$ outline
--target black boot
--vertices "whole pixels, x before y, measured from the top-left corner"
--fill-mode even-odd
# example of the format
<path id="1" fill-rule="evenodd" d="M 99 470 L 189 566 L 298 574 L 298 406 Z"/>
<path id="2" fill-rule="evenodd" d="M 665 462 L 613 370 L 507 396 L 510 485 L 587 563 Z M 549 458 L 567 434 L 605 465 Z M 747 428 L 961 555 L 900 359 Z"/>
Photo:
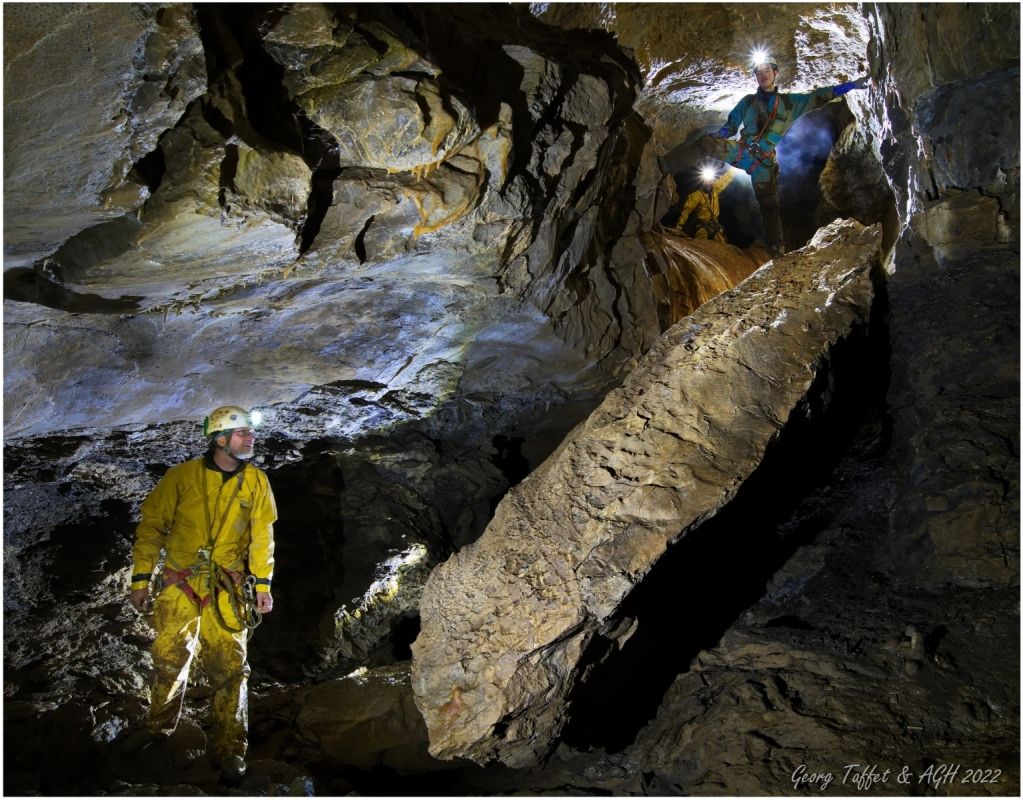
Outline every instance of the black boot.
<path id="1" fill-rule="evenodd" d="M 223 761 L 220 771 L 220 780 L 223 785 L 230 787 L 236 787 L 240 785 L 247 772 L 247 766 L 245 761 L 241 756 L 233 755 L 228 757 Z"/>

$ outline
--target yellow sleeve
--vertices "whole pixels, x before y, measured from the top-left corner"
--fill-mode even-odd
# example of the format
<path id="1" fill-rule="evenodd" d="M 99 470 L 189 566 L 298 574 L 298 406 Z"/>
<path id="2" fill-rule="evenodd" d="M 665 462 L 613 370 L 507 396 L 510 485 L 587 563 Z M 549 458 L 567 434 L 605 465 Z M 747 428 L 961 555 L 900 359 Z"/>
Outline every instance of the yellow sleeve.
<path id="1" fill-rule="evenodd" d="M 258 591 L 269 592 L 274 571 L 274 540 L 273 525 L 277 518 L 277 510 L 275 500 L 266 475 L 261 470 L 256 473 L 257 488 L 254 494 L 254 506 L 250 521 L 250 544 L 248 558 L 249 571 L 256 579 L 256 587 Z"/>
<path id="2" fill-rule="evenodd" d="M 131 589 L 147 588 L 153 571 L 159 559 L 166 535 L 170 530 L 177 504 L 178 492 L 178 483 L 176 477 L 176 470 L 172 467 L 165 474 L 141 506 L 141 518 L 136 530 L 131 581 Z"/>
<path id="3" fill-rule="evenodd" d="M 727 167 L 724 172 L 715 182 L 713 186 L 713 192 L 717 194 L 724 190 L 734 179 L 738 171 Z"/>
<path id="4" fill-rule="evenodd" d="M 696 207 L 699 201 L 698 191 L 690 194 L 687 198 L 676 224 L 676 228 L 681 228 L 685 223 L 692 212 Z"/>

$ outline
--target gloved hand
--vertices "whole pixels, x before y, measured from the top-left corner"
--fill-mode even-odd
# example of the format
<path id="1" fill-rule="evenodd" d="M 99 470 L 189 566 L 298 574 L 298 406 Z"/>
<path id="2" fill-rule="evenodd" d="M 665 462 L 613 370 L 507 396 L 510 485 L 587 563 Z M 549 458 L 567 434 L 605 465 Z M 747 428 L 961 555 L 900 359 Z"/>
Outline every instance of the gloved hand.
<path id="1" fill-rule="evenodd" d="M 732 133 L 728 126 L 722 126 L 714 135 L 720 138 L 731 138 Z"/>
<path id="2" fill-rule="evenodd" d="M 847 82 L 834 87 L 833 91 L 834 97 L 839 97 L 853 90 L 866 88 L 869 82 L 869 76 L 865 76 L 853 81 Z"/>

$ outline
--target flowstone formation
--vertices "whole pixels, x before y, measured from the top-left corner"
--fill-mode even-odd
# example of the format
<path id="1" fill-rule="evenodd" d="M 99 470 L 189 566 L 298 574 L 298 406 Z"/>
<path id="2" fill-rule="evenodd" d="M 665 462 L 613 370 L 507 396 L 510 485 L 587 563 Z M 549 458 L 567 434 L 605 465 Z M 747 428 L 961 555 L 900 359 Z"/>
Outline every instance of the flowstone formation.
<path id="1" fill-rule="evenodd" d="M 623 645 L 633 631 L 633 622 L 616 614 L 625 598 L 671 544 L 712 516 L 729 501 L 759 465 L 772 439 L 784 435 L 785 424 L 826 370 L 830 351 L 864 325 L 869 317 L 879 259 L 879 232 L 850 223 L 826 228 L 799 255 L 770 263 L 735 290 L 721 295 L 665 333 L 634 370 L 530 477 L 504 497 L 484 535 L 432 572 L 421 601 L 422 631 L 413 646 L 413 686 L 431 736 L 431 754 L 446 758 L 464 756 L 480 763 L 496 758 L 511 766 L 528 766 L 547 754 L 566 719 L 566 698 L 579 676 L 582 658 L 597 637 Z"/>

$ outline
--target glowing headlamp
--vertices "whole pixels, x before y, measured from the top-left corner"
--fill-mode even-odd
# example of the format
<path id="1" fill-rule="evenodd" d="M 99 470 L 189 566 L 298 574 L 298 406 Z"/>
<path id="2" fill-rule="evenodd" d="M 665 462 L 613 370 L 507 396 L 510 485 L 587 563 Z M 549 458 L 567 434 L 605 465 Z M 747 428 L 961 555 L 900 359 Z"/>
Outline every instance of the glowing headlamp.
<path id="1" fill-rule="evenodd" d="M 717 176 L 715 168 L 711 166 L 703 166 L 700 171 L 700 175 L 703 181 L 709 183 L 715 180 Z"/>
<path id="2" fill-rule="evenodd" d="M 251 422 L 253 427 L 259 426 L 263 421 L 263 416 L 261 412 L 257 410 L 252 410 L 250 414 Z"/>

